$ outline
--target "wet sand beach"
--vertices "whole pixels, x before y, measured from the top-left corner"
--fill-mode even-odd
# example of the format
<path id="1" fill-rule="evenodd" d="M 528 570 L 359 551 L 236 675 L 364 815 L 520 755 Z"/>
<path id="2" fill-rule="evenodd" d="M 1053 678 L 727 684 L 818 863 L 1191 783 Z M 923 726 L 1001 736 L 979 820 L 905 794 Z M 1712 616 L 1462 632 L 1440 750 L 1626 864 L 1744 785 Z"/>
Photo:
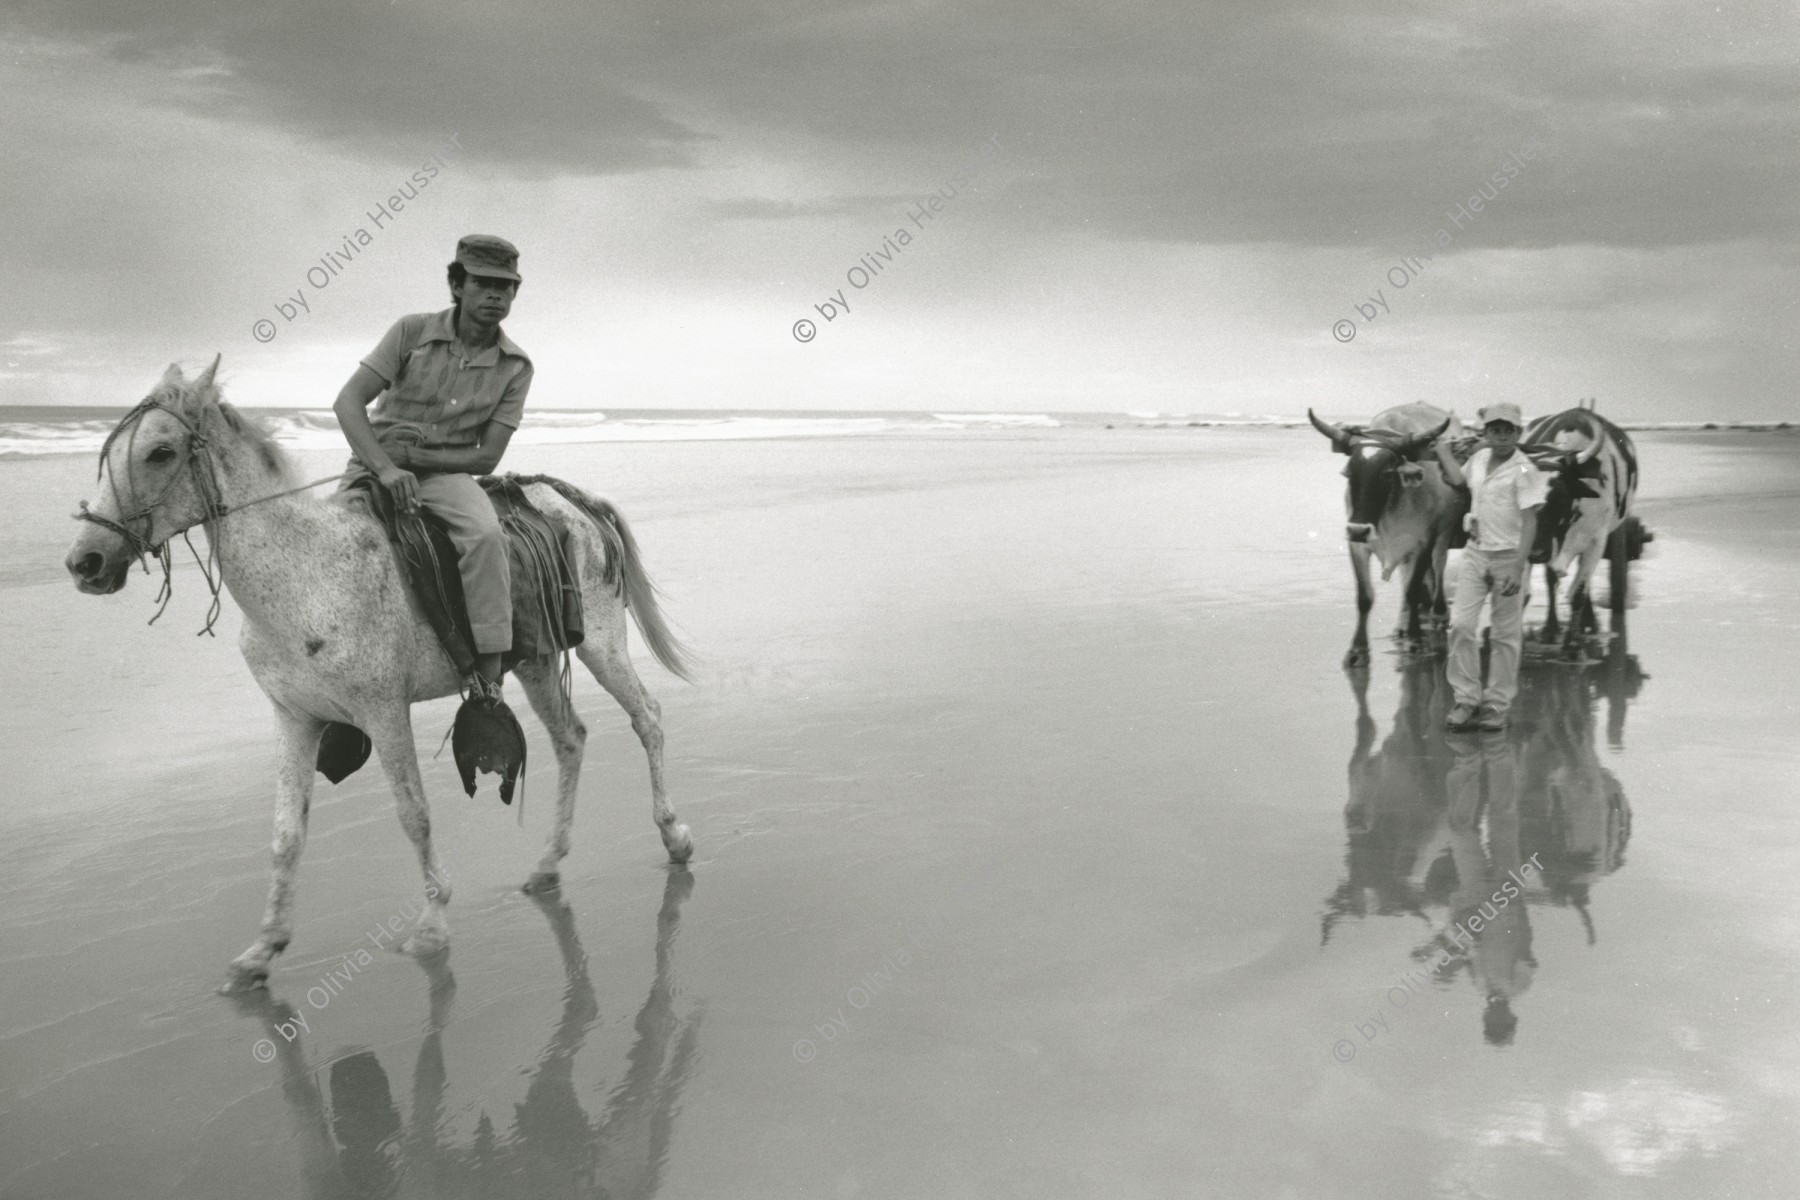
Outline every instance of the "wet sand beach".
<path id="1" fill-rule="evenodd" d="M 1584 667 L 1531 658 L 1513 731 L 1501 740 L 1445 737 L 1442 658 L 1402 658 L 1384 641 L 1364 675 L 1339 669 L 1354 619 L 1337 459 L 1311 429 L 1110 429 L 1091 424 L 844 437 L 521 446 L 507 467 L 562 475 L 619 503 L 702 671 L 690 687 L 634 652 L 664 711 L 672 802 L 699 845 L 689 870 L 670 869 L 651 822 L 645 762 L 622 712 L 579 671 L 575 699 L 591 731 L 573 845 L 555 896 L 520 894 L 548 828 L 554 760 L 535 720 L 523 828 L 486 778 L 471 801 L 435 749 L 455 703 L 414 710 L 439 850 L 456 886 L 448 957 L 421 964 L 389 950 L 379 933 L 422 894 L 415 861 L 376 769 L 316 789 L 293 940 L 263 998 L 215 996 L 226 962 L 251 940 L 266 894 L 275 735 L 268 708 L 238 654 L 230 601 L 216 639 L 198 637 L 206 594 L 190 563 L 157 625 L 146 575 L 112 598 L 78 596 L 60 567 L 93 460 L 71 455 L 0 461 L 0 586 L 8 611 L 0 878 L 0 1197 L 881 1197 L 1786 1196 L 1800 1104 L 1799 756 L 1792 734 L 1800 695 L 1800 440 L 1786 433 L 1643 433 L 1641 514 L 1657 539 L 1634 575 L 1628 639 Z M 1521 895 L 1466 948 L 1453 932 L 1505 878 Z M 1399 587 L 1381 586 L 1372 630 L 1392 628 Z M 339 469 L 340 453 L 304 450 L 306 477 Z"/>

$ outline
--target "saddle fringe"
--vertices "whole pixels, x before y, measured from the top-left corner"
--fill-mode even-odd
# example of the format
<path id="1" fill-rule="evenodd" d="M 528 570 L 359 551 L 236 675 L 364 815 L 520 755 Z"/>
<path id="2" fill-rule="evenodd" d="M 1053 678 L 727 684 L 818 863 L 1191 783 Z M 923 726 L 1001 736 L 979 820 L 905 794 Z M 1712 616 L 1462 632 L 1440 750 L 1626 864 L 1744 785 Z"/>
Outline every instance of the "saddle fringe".
<path id="1" fill-rule="evenodd" d="M 625 601 L 654 657 L 666 669 L 682 680 L 692 682 L 693 654 L 667 627 L 657 602 L 658 591 L 643 568 L 636 541 L 623 515 L 609 502 L 563 480 L 547 475 L 516 475 L 509 478 L 524 487 L 538 482 L 550 487 L 585 514 L 600 532 L 607 549 L 604 580 Z"/>

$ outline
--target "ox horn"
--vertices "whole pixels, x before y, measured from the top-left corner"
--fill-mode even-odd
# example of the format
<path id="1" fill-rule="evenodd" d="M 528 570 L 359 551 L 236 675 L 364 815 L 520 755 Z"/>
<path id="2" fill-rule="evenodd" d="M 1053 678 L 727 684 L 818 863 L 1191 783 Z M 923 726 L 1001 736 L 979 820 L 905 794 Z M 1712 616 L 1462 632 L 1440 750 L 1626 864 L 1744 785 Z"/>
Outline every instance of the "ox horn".
<path id="1" fill-rule="evenodd" d="M 1422 448 L 1433 443 L 1446 432 L 1450 424 L 1450 419 L 1446 418 L 1435 430 L 1429 432 L 1408 437 L 1401 445 L 1398 450 L 1401 455 L 1409 458 Z"/>
<path id="2" fill-rule="evenodd" d="M 1312 425 L 1332 442 L 1333 448 L 1342 453 L 1349 453 L 1350 433 L 1342 427 L 1330 424 L 1317 417 L 1313 410 L 1309 407 L 1307 414 Z"/>

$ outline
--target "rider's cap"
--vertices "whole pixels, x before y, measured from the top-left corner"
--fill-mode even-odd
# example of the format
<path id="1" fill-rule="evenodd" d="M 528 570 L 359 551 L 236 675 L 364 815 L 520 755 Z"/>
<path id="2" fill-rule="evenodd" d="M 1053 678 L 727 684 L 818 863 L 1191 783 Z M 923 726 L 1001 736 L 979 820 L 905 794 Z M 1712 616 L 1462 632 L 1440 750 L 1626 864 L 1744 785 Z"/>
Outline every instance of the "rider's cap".
<path id="1" fill-rule="evenodd" d="M 463 266 L 469 274 L 521 281 L 522 277 L 517 273 L 518 251 L 513 244 L 500 237 L 490 235 L 470 234 L 460 239 L 457 245 L 455 261 Z"/>
<path id="2" fill-rule="evenodd" d="M 1496 421 L 1503 421 L 1521 429 L 1524 424 L 1520 407 L 1513 402 L 1499 402 L 1479 409 L 1478 414 L 1484 427 Z"/>

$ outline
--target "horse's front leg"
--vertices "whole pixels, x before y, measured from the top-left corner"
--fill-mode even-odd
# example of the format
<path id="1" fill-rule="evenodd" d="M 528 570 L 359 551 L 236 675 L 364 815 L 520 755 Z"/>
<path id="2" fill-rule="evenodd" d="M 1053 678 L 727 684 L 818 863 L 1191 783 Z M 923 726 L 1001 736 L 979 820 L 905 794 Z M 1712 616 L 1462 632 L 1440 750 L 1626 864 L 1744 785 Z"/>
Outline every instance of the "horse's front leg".
<path id="1" fill-rule="evenodd" d="M 325 725 L 322 720 L 287 710 L 278 704 L 275 709 L 282 754 L 278 770 L 272 851 L 272 879 L 266 908 L 256 940 L 231 963 L 224 991 L 239 991 L 267 985 L 271 961 L 287 947 L 291 938 L 293 897 L 298 864 L 305 843 L 318 744 Z"/>
<path id="2" fill-rule="evenodd" d="M 432 843 L 429 810 L 418 765 L 408 703 L 401 702 L 372 721 L 368 733 L 394 791 L 400 823 L 416 849 L 425 884 L 425 909 L 418 918 L 411 936 L 400 946 L 404 952 L 421 956 L 439 951 L 448 945 L 448 924 L 445 910 L 453 891 Z"/>

